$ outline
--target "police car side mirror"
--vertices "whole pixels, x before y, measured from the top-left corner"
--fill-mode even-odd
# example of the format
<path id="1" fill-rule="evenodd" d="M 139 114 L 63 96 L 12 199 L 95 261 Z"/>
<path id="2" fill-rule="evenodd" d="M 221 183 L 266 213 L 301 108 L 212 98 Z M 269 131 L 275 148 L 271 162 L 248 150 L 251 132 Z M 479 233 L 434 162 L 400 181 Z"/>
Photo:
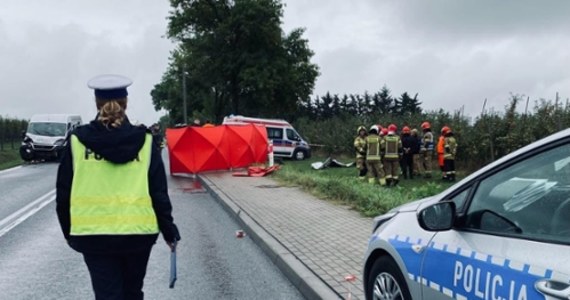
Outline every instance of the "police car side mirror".
<path id="1" fill-rule="evenodd" d="M 444 231 L 449 230 L 452 228 L 455 221 L 456 212 L 455 203 L 451 201 L 444 202 L 440 202 L 429 206 L 423 209 L 419 212 L 418 217 L 419 225 L 424 229 L 428 231 Z"/>

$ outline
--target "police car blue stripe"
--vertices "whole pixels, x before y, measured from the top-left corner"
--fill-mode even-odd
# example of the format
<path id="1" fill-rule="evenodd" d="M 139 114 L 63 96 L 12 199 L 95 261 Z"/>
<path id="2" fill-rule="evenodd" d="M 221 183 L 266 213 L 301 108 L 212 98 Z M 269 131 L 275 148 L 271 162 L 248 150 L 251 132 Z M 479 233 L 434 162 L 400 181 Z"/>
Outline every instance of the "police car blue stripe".
<path id="1" fill-rule="evenodd" d="M 396 249 L 402 258 L 408 270 L 408 277 L 422 285 L 444 294 L 453 299 L 545 299 L 534 288 L 534 282 L 541 278 L 551 278 L 555 276 L 559 279 L 563 274 L 556 274 L 552 270 L 533 266 L 524 263 L 473 251 L 447 244 L 441 244 L 430 241 L 428 244 L 430 249 L 425 255 L 425 261 L 423 255 L 411 251 L 413 244 L 408 241 L 417 240 L 411 237 L 395 236 L 390 242 Z M 419 266 L 423 263 L 425 268 L 421 277 Z M 418 243 L 422 243 L 422 239 L 417 239 Z"/>

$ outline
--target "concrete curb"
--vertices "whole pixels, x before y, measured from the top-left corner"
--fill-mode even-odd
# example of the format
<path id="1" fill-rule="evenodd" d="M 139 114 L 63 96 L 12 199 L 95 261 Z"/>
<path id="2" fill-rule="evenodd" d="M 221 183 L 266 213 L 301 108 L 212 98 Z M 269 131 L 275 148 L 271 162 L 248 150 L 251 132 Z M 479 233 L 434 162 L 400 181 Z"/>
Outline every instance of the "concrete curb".
<path id="1" fill-rule="evenodd" d="M 334 299 L 344 299 L 327 285 L 278 241 L 244 211 L 226 194 L 221 190 L 210 180 L 201 176 L 197 176 L 198 179 L 213 198 L 220 203 L 225 210 L 242 226 L 245 231 L 252 239 L 266 254 L 270 259 L 284 274 L 306 299 L 321 299 L 325 300 Z"/>

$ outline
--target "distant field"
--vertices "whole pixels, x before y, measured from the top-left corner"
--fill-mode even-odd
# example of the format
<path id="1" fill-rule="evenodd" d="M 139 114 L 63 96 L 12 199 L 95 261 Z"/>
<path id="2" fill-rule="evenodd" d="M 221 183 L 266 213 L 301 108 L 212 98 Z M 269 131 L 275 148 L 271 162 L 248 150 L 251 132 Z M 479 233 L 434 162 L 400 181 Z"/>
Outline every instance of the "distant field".
<path id="1" fill-rule="evenodd" d="M 0 151 L 0 170 L 7 169 L 21 164 L 22 162 L 18 152 L 18 149 L 11 149 L 10 147 L 6 147 L 9 149 L 1 150 Z"/>

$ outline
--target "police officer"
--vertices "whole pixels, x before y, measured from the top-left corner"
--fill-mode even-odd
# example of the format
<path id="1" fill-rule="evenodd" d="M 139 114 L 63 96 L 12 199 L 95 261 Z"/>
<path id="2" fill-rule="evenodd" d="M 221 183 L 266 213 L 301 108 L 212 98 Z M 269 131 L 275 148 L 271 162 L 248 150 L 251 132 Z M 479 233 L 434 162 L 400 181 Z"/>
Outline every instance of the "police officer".
<path id="1" fill-rule="evenodd" d="M 384 156 L 384 162 L 386 174 L 386 181 L 388 186 L 394 186 L 398 184 L 399 180 L 399 161 L 402 156 L 402 142 L 400 138 L 396 133 L 397 129 L 396 125 L 392 124 L 388 126 L 388 134 L 384 137 L 384 141 L 382 149 Z"/>
<path id="2" fill-rule="evenodd" d="M 421 123 L 422 132 L 423 130 L 423 135 L 422 142 L 420 150 L 420 156 L 421 158 L 420 167 L 423 167 L 423 174 L 425 178 L 432 178 L 432 161 L 434 149 L 434 136 L 431 130 L 431 125 L 428 121 Z"/>
<path id="3" fill-rule="evenodd" d="M 95 101 L 98 113 L 93 121 L 74 130 L 70 135 L 68 145 L 64 150 L 57 176 L 57 214 L 64 236 L 71 248 L 82 253 L 90 274 L 96 299 L 143 299 L 142 288 L 151 249 L 161 231 L 168 246 L 173 249 L 180 237 L 171 213 L 172 209 L 167 190 L 165 171 L 159 150 L 146 128 L 132 125 L 125 114 L 127 103 L 127 88 L 132 83 L 130 79 L 117 75 L 100 75 L 89 81 L 88 86 L 95 90 Z"/>
<path id="4" fill-rule="evenodd" d="M 378 129 L 377 125 L 372 125 L 369 131 L 369 134 L 366 139 L 367 143 L 366 161 L 367 165 L 368 173 L 368 179 L 370 184 L 374 184 L 377 180 L 381 186 L 385 186 L 386 182 L 384 176 L 385 176 L 382 164 L 381 157 L 381 139 L 378 133 L 379 129 Z"/>
<path id="5" fill-rule="evenodd" d="M 456 181 L 455 160 L 457 153 L 457 142 L 451 129 L 447 126 L 443 128 L 442 133 L 444 137 L 444 169 L 445 179 L 449 181 Z"/>
<path id="6" fill-rule="evenodd" d="M 358 135 L 354 141 L 354 146 L 356 153 L 356 165 L 359 172 L 359 179 L 364 180 L 366 177 L 367 172 L 366 161 L 367 142 L 366 141 L 366 128 L 363 126 L 359 126 L 357 130 Z"/>

